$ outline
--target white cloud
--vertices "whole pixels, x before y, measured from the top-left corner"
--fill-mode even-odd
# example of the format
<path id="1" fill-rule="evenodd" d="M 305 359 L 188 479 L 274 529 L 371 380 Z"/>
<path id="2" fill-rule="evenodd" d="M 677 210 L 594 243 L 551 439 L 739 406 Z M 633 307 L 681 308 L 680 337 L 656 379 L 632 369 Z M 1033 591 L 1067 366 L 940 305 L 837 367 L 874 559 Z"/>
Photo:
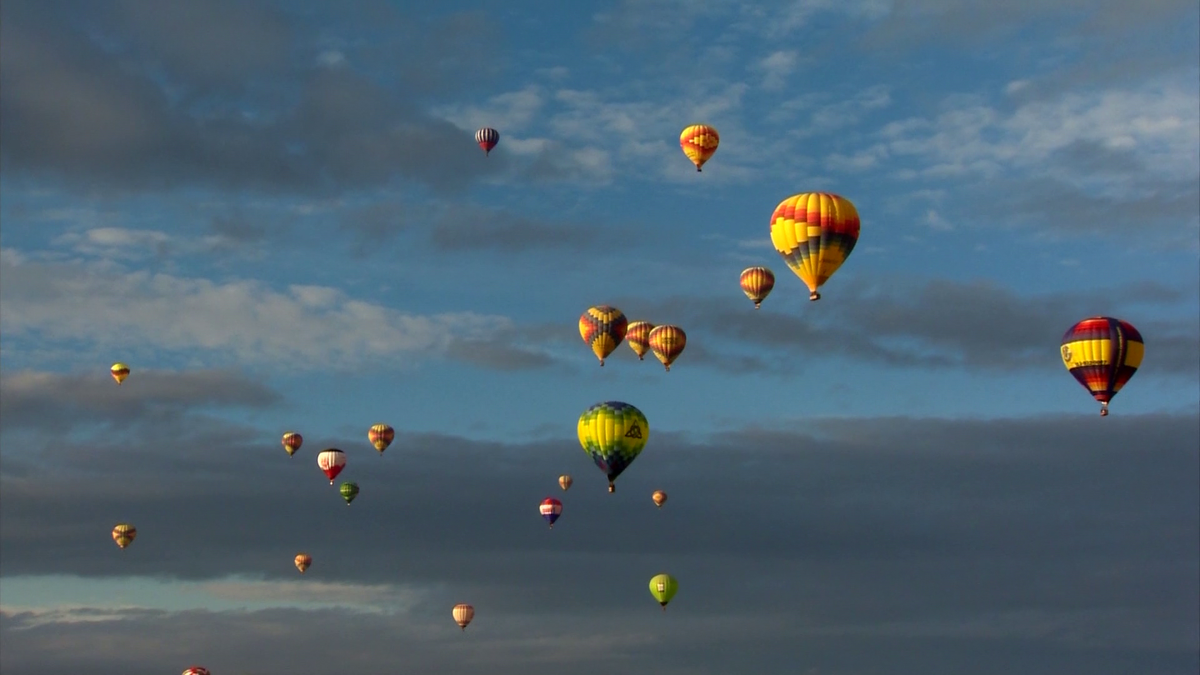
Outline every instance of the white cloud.
<path id="1" fill-rule="evenodd" d="M 755 65 L 755 69 L 763 73 L 762 86 L 767 90 L 781 89 L 786 83 L 787 78 L 795 69 L 799 60 L 797 52 L 780 50 L 773 53 L 760 61 Z"/>
<path id="2" fill-rule="evenodd" d="M 463 128 L 472 130 L 484 127 L 493 127 L 499 131 L 503 142 L 508 133 L 528 128 L 545 103 L 544 91 L 539 85 L 531 84 L 519 90 L 508 92 L 491 97 L 484 106 L 447 106 L 433 110 L 436 114 Z"/>

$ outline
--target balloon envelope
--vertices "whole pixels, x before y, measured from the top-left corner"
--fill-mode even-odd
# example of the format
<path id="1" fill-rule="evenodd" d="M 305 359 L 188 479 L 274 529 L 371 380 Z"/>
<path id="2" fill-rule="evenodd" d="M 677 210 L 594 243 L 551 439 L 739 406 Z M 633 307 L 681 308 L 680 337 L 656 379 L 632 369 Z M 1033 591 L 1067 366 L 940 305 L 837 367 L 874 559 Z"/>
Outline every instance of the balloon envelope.
<path id="1" fill-rule="evenodd" d="M 1060 347 L 1060 355 L 1065 366 L 1081 385 L 1089 391 L 1095 399 L 1101 403 L 1101 416 L 1107 416 L 1109 402 L 1123 387 L 1138 369 L 1144 357 L 1144 341 L 1137 329 L 1127 322 L 1110 317 L 1097 316 L 1085 319 L 1074 325 L 1064 334 Z"/>
<path id="2" fill-rule="evenodd" d="M 655 326 L 647 321 L 635 321 L 628 324 L 625 336 L 626 341 L 638 357 L 642 361 L 645 354 L 650 348 L 649 337 L 650 333 L 654 330 Z"/>
<path id="3" fill-rule="evenodd" d="M 840 268 L 855 247 L 860 231 L 860 220 L 854 205 L 848 200 L 836 194 L 815 192 L 796 194 L 780 202 L 771 218 L 770 233 L 773 245 L 788 266 L 810 289 L 810 300 L 817 300 L 821 297 L 817 290 Z"/>
<path id="4" fill-rule="evenodd" d="M 595 404 L 583 412 L 578 421 L 577 430 L 579 440 L 583 449 L 608 478 L 610 492 L 615 491 L 614 481 L 633 461 L 642 451 L 648 439 L 648 421 L 641 411 L 629 404 L 622 402 L 610 401 Z"/>
<path id="5" fill-rule="evenodd" d="M 582 314 L 579 320 L 579 329 L 582 339 L 593 351 L 603 367 L 604 360 L 620 343 L 626 335 L 627 325 L 627 320 L 624 314 L 617 308 L 605 305 L 590 308 Z"/>
<path id="6" fill-rule="evenodd" d="M 119 386 L 128 376 L 130 371 L 128 366 L 123 363 L 113 363 L 110 369 L 110 374 Z"/>
<path id="7" fill-rule="evenodd" d="M 696 167 L 697 171 L 701 171 L 701 167 L 710 159 L 717 149 L 720 139 L 716 129 L 707 125 L 699 124 L 686 127 L 681 133 L 680 138 L 681 149 Z"/>
<path id="8" fill-rule="evenodd" d="M 651 578 L 649 585 L 650 591 L 654 597 L 660 604 L 665 611 L 666 606 L 676 593 L 678 589 L 678 585 L 676 580 L 668 574 L 659 574 Z"/>

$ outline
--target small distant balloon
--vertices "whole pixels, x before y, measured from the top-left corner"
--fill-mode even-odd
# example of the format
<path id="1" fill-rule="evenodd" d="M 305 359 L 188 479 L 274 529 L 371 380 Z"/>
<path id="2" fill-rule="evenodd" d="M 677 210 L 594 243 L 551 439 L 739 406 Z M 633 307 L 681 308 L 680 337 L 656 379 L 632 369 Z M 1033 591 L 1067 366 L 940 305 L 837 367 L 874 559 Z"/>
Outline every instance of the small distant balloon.
<path id="1" fill-rule="evenodd" d="M 294 557 L 294 564 L 301 574 L 304 574 L 307 569 L 312 565 L 312 557 L 306 553 L 300 553 Z"/>
<path id="2" fill-rule="evenodd" d="M 499 132 L 493 128 L 485 127 L 480 129 L 476 132 L 475 139 L 477 143 L 485 152 L 485 156 L 489 155 L 491 150 L 497 145 L 499 138 Z"/>
<path id="3" fill-rule="evenodd" d="M 182 675 L 211 675 L 210 671 L 206 668 L 199 666 L 192 666 L 183 671 Z"/>
<path id="4" fill-rule="evenodd" d="M 660 604 L 665 612 L 666 606 L 676 593 L 678 589 L 678 585 L 676 580 L 668 574 L 659 574 L 652 578 L 649 585 L 650 591 L 654 597 Z"/>
<path id="5" fill-rule="evenodd" d="M 390 426 L 386 424 L 376 424 L 370 428 L 368 435 L 369 440 L 381 455 L 394 439 L 395 435 L 394 429 Z"/>
<path id="6" fill-rule="evenodd" d="M 336 448 L 331 448 L 322 451 L 317 455 L 317 462 L 319 467 L 330 481 L 330 485 L 333 485 L 336 477 L 343 469 L 346 463 L 345 453 L 341 450 Z"/>
<path id="7" fill-rule="evenodd" d="M 686 343 L 686 334 L 681 328 L 671 325 L 661 325 L 654 328 L 649 335 L 649 345 L 654 354 L 664 366 L 665 370 L 669 372 L 671 365 L 684 350 Z"/>
<path id="8" fill-rule="evenodd" d="M 638 357 L 642 361 L 646 352 L 650 349 L 649 336 L 655 327 L 654 325 L 646 321 L 635 321 L 628 324 L 625 336 L 625 339 Z"/>
<path id="9" fill-rule="evenodd" d="M 570 475 L 564 474 L 559 477 L 558 482 L 561 488 L 566 491 L 570 488 L 573 483 L 573 479 Z"/>
<path id="10" fill-rule="evenodd" d="M 667 501 L 667 494 L 663 491 L 657 490 L 652 493 L 652 500 L 657 507 L 661 508 L 663 504 Z"/>
<path id="11" fill-rule="evenodd" d="M 745 269 L 740 275 L 740 285 L 744 293 L 754 304 L 755 309 L 759 309 L 762 302 L 769 294 L 774 287 L 775 279 L 773 272 L 766 267 L 758 266 Z"/>
<path id="12" fill-rule="evenodd" d="M 717 149 L 720 139 L 716 129 L 707 125 L 700 124 L 686 127 L 681 133 L 680 138 L 681 149 L 688 158 L 696 167 L 697 172 L 701 172 L 701 167 L 710 159 Z"/>
<path id="13" fill-rule="evenodd" d="M 455 606 L 452 611 L 452 615 L 455 621 L 464 632 L 467 626 L 473 619 L 475 612 L 473 606 L 469 604 L 461 603 Z"/>
<path id="14" fill-rule="evenodd" d="M 112 531 L 112 537 L 116 544 L 122 549 L 126 548 L 137 537 L 137 530 L 133 525 L 126 523 L 120 523 L 115 526 Z"/>
<path id="15" fill-rule="evenodd" d="M 560 516 L 562 512 L 562 502 L 557 499 L 548 497 L 540 503 L 539 510 L 541 515 L 551 528 L 556 521 Z"/>
<path id="16" fill-rule="evenodd" d="M 282 436 L 282 443 L 286 451 L 291 457 L 302 446 L 303 438 L 299 433 L 289 431 Z"/>
<path id="17" fill-rule="evenodd" d="M 338 490 L 348 506 L 355 499 L 359 492 L 359 485 L 355 482 L 343 482 Z"/>
<path id="18" fill-rule="evenodd" d="M 130 369 L 126 364 L 118 362 L 113 364 L 110 369 L 110 374 L 119 386 L 124 381 L 130 373 Z"/>

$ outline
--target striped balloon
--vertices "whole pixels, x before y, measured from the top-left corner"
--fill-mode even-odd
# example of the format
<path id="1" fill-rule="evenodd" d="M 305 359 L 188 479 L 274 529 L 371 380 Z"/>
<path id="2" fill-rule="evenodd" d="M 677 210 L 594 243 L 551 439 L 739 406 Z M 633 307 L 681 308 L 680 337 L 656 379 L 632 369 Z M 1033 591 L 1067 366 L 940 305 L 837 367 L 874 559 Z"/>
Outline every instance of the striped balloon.
<path id="1" fill-rule="evenodd" d="M 801 193 L 782 200 L 771 217 L 770 233 L 773 244 L 788 266 L 810 289 L 810 300 L 819 300 L 821 296 L 817 290 L 838 270 L 855 247 L 860 231 L 860 220 L 854 205 L 848 200 L 838 195 L 826 193 Z"/>
<path id="2" fill-rule="evenodd" d="M 301 574 L 304 574 L 307 569 L 312 565 L 312 557 L 306 553 L 300 553 L 295 556 L 294 560 L 294 564 Z"/>
<path id="3" fill-rule="evenodd" d="M 627 318 L 619 309 L 606 305 L 590 307 L 579 319 L 579 329 L 582 339 L 593 351 L 603 367 L 605 358 L 610 355 L 625 337 L 627 329 Z"/>
<path id="4" fill-rule="evenodd" d="M 762 302 L 769 294 L 774 287 L 775 279 L 773 272 L 765 267 L 757 266 L 745 269 L 740 276 L 740 286 L 746 296 L 753 301 L 755 309 L 759 309 Z"/>
<path id="5" fill-rule="evenodd" d="M 475 139 L 477 143 L 485 152 L 485 156 L 489 155 L 491 150 L 497 145 L 499 138 L 499 134 L 497 130 L 489 127 L 485 127 L 480 129 L 476 132 Z"/>
<path id="6" fill-rule="evenodd" d="M 299 433 L 289 431 L 284 434 L 282 438 L 282 443 L 287 453 L 291 456 L 302 446 L 303 438 Z"/>
<path id="7" fill-rule="evenodd" d="M 628 324 L 625 336 L 625 339 L 640 360 L 644 360 L 644 354 L 650 349 L 649 340 L 649 335 L 656 326 L 646 321 L 635 321 Z"/>
<path id="8" fill-rule="evenodd" d="M 720 141 L 718 132 L 715 128 L 705 125 L 692 125 L 685 128 L 680 135 L 680 145 L 686 156 L 695 164 L 697 172 L 701 171 L 702 165 L 708 161 L 715 152 Z"/>
<path id="9" fill-rule="evenodd" d="M 319 468 L 323 471 L 330 481 L 330 485 L 333 485 L 336 477 L 343 469 L 346 463 L 345 453 L 342 450 L 334 448 L 324 450 L 318 454 L 317 461 Z"/>
<path id="10" fill-rule="evenodd" d="M 467 626 L 472 620 L 475 613 L 472 605 L 461 603 L 455 606 L 452 611 L 452 615 L 455 621 L 464 632 Z"/>
<path id="11" fill-rule="evenodd" d="M 669 372 L 671 365 L 682 352 L 686 345 L 686 334 L 681 328 L 671 325 L 663 325 L 655 328 L 650 332 L 648 341 L 650 347 L 654 354 L 664 366 L 665 370 Z"/>
<path id="12" fill-rule="evenodd" d="M 121 523 L 116 525 L 112 531 L 112 537 L 116 544 L 122 549 L 126 548 L 137 536 L 137 530 L 133 525 L 126 523 Z"/>
<path id="13" fill-rule="evenodd" d="M 1070 328 L 1064 335 L 1060 348 L 1060 354 L 1066 368 L 1101 404 L 1100 416 L 1108 416 L 1108 402 L 1128 381 L 1137 370 L 1144 358 L 1144 341 L 1139 332 L 1130 324 L 1115 318 L 1098 316 L 1082 320 Z"/>
<path id="14" fill-rule="evenodd" d="M 126 364 L 117 362 L 110 367 L 110 374 L 119 386 L 124 381 L 130 373 L 130 369 Z"/>
<path id="15" fill-rule="evenodd" d="M 652 494 L 652 500 L 659 509 L 667 500 L 667 494 L 663 491 L 659 490 L 655 490 Z"/>
<path id="16" fill-rule="evenodd" d="M 386 424 L 376 424 L 370 428 L 368 435 L 368 439 L 381 455 L 394 439 L 395 435 L 394 429 L 390 426 Z"/>

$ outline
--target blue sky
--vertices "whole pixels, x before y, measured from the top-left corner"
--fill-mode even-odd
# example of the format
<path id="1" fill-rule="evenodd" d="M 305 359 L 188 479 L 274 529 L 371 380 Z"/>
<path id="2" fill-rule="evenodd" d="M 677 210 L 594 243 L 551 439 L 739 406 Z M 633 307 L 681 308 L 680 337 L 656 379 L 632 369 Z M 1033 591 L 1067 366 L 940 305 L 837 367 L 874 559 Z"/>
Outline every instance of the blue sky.
<path id="1" fill-rule="evenodd" d="M 275 611 L 299 612 L 298 627 L 383 616 L 439 672 L 530 672 L 531 663 L 585 672 L 793 672 L 789 646 L 807 640 L 875 654 L 917 634 L 928 648 L 909 643 L 898 663 L 876 663 L 816 649 L 807 673 L 959 673 L 961 665 L 1018 648 L 1027 660 L 998 662 L 996 672 L 1195 672 L 1198 493 L 1194 478 L 1200 432 L 1200 16 L 1193 2 L 5 3 L 0 43 L 0 323 L 4 665 L 29 673 L 57 673 L 90 659 L 124 674 L 204 660 L 206 647 L 258 632 L 280 651 L 305 631 L 278 623 Z M 808 293 L 769 244 L 769 218 L 779 201 L 799 192 L 830 191 L 853 200 L 863 221 L 857 249 L 822 290 L 822 301 Z M 1111 314 L 1134 324 L 1146 339 L 1146 358 L 1109 417 L 1063 369 L 1058 341 L 1072 323 Z M 613 494 L 579 448 L 573 430 L 579 413 L 598 400 L 627 400 L 649 417 L 652 439 Z M 685 329 L 689 345 L 669 373 L 622 345 L 601 369 L 575 328 L 588 306 L 612 303 L 631 319 Z M 1059 541 L 1070 526 L 1091 542 L 997 568 L 996 597 L 965 592 L 930 571 L 958 563 L 976 569 L 1000 563 L 972 538 Z M 1070 591 L 1039 595 L 1029 570 L 1093 570 L 1116 586 L 1175 588 L 1154 605 L 1088 604 L 1089 585 L 1071 576 Z M 643 586 L 662 566 L 737 584 L 679 592 L 696 605 L 668 634 Z M 577 592 L 523 571 L 545 559 L 564 569 L 606 555 L 634 580 L 598 584 L 612 593 Z M 124 660 L 86 648 L 157 625 L 168 636 L 205 628 L 192 653 L 123 650 Z M 438 653 L 451 606 L 474 589 L 480 620 L 466 632 L 494 631 L 458 661 Z M 345 477 L 361 481 L 362 500 L 348 510 L 330 493 L 312 458 L 331 445 L 349 454 Z M 718 642 L 712 635 L 750 635 L 757 610 L 781 616 L 751 652 L 694 660 Z M 678 135 L 690 123 L 717 127 L 722 143 L 698 174 L 680 150 Z M 330 527 L 332 542 L 302 580 L 289 568 L 296 544 L 285 537 Z M 284 672 L 287 660 L 270 661 L 234 646 L 209 658 L 222 672 Z M 738 274 L 751 264 L 776 272 L 773 293 L 756 312 L 738 288 Z M 902 627 L 889 604 L 865 592 L 886 576 L 914 590 Z M 420 552 L 389 576 L 386 562 L 406 548 L 376 540 L 389 528 L 415 527 Z M 553 547 L 539 531 L 535 504 L 549 491 L 565 500 Z M 362 634 L 363 672 L 384 672 L 387 642 Z M 105 540 L 112 523 L 134 519 L 142 537 L 125 552 Z M 382 459 L 366 443 L 372 423 L 392 423 L 398 438 Z M 1071 637 L 1029 628 L 1031 615 L 1084 627 Z M 472 140 L 479 126 L 494 126 L 502 137 L 488 158 Z M 750 587 L 778 580 L 777 602 L 743 603 Z M 821 594 L 854 587 L 865 594 L 836 612 Z M 808 527 L 827 533 L 829 550 L 807 563 Z M 555 616 L 555 638 L 533 642 L 522 630 Z M 106 375 L 112 361 L 126 361 L 133 373 L 118 389 Z M 277 441 L 287 429 L 307 439 L 290 460 Z M 458 547 L 478 545 L 475 562 L 444 565 Z M 207 542 L 195 562 L 161 548 Z M 1127 515 L 1133 504 L 1158 524 L 1150 535 Z M 662 512 L 646 509 L 652 489 L 672 495 Z M 894 566 L 875 569 L 897 551 L 918 551 Z M 564 496 L 553 484 L 566 471 L 577 479 Z M 226 503 L 208 512 L 185 495 Z M 796 579 L 796 566 L 811 565 L 812 584 Z M 1174 490 L 1152 490 L 1157 478 L 1178 482 Z"/>

